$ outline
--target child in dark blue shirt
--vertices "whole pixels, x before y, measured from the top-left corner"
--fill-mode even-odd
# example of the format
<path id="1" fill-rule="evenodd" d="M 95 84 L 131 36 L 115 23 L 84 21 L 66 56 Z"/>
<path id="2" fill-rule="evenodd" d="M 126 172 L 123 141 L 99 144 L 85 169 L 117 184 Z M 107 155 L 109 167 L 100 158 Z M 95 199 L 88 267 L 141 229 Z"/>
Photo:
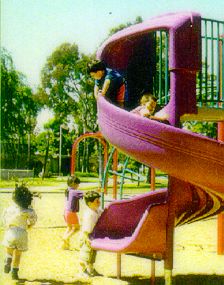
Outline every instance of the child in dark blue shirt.
<path id="1" fill-rule="evenodd" d="M 106 67 L 105 63 L 101 61 L 99 61 L 91 66 L 89 69 L 89 74 L 90 72 L 91 77 L 95 79 L 94 94 L 95 98 L 97 99 L 99 95 L 105 96 L 106 97 L 111 100 L 111 102 L 120 106 L 121 107 L 123 107 L 124 103 L 125 93 L 125 82 L 124 78 L 120 73 L 115 70 L 110 69 Z"/>

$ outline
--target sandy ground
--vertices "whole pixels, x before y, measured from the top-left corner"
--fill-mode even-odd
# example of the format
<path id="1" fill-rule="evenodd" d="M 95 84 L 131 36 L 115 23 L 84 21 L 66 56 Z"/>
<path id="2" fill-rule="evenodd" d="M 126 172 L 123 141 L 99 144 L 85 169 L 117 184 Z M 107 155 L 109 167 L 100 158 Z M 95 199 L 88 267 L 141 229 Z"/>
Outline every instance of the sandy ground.
<path id="1" fill-rule="evenodd" d="M 34 206 L 38 215 L 38 221 L 34 228 L 29 232 L 29 250 L 23 255 L 21 263 L 20 275 L 21 281 L 17 282 L 11 281 L 10 275 L 3 273 L 3 257 L 0 261 L 0 285 L 22 284 L 43 285 L 89 284 L 98 285 L 104 284 L 108 285 L 112 284 L 117 285 L 129 284 L 144 285 L 149 284 L 151 260 L 124 255 L 122 257 L 122 280 L 116 280 L 116 254 L 103 252 L 98 252 L 95 268 L 101 275 L 87 280 L 78 278 L 80 270 L 78 256 L 79 258 L 78 245 L 79 236 L 78 233 L 73 236 L 70 251 L 64 251 L 60 249 L 61 238 L 65 229 L 65 224 L 63 218 L 63 209 L 64 199 L 63 194 L 53 194 L 44 194 L 41 199 L 35 199 Z M 175 235 L 174 267 L 173 271 L 174 279 L 174 285 L 182 285 L 186 284 L 193 285 L 219 285 L 224 284 L 224 255 L 217 255 L 217 219 L 215 217 L 211 219 L 176 228 Z M 163 261 L 156 263 L 156 285 L 164 284 L 163 273 Z M 3 208 L 10 203 L 10 194 L 0 193 L 0 215 Z M 1 224 L 0 231 L 0 239 L 2 239 L 3 233 L 3 228 Z M 1 258 L 4 254 L 4 249 L 1 245 L 0 250 Z M 80 218 L 85 206 L 81 204 Z"/>

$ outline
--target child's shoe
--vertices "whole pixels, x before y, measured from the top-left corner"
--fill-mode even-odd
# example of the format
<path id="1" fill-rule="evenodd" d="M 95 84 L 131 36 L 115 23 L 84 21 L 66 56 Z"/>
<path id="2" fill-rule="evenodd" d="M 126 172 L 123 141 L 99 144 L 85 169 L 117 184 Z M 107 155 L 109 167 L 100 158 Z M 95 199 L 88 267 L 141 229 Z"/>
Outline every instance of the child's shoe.
<path id="1" fill-rule="evenodd" d="M 101 276 L 101 274 L 94 269 L 93 268 L 90 272 L 91 276 Z"/>
<path id="2" fill-rule="evenodd" d="M 89 277 L 100 276 L 100 275 L 95 269 L 91 267 L 87 267 L 83 272 L 83 276 L 84 275 Z"/>
<path id="3" fill-rule="evenodd" d="M 70 246 L 69 241 L 65 239 L 63 239 L 62 242 L 61 249 L 65 250 L 69 250 Z"/>
<path id="4" fill-rule="evenodd" d="M 91 276 L 87 270 L 83 270 L 85 271 L 81 271 L 78 275 L 77 277 L 79 278 L 83 278 L 87 279 L 91 277 Z"/>
<path id="5" fill-rule="evenodd" d="M 91 269 L 86 269 L 86 270 L 90 277 L 99 276 L 101 275 L 93 268 L 89 268 Z"/>
<path id="6" fill-rule="evenodd" d="M 19 278 L 18 274 L 19 268 L 13 268 L 12 271 L 12 279 L 14 280 L 18 280 Z"/>
<path id="7" fill-rule="evenodd" d="M 91 277 L 91 273 L 86 269 L 83 273 L 82 271 L 83 276 L 87 277 Z"/>
<path id="8" fill-rule="evenodd" d="M 5 273 L 9 273 L 11 270 L 11 266 L 12 258 L 9 258 L 9 257 L 5 259 L 4 272 Z"/>

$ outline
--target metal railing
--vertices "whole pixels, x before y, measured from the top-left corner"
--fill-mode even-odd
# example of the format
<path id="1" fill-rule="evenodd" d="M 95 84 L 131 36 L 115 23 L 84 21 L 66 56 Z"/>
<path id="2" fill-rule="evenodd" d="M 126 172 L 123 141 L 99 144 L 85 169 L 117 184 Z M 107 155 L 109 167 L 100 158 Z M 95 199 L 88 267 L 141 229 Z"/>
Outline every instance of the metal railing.
<path id="1" fill-rule="evenodd" d="M 201 25 L 201 42 L 202 40 L 201 61 L 202 65 L 200 71 L 197 76 L 197 81 L 196 92 L 198 105 L 219 108 L 224 108 L 224 42 L 224 21 L 220 21 L 202 18 Z M 157 96 L 160 106 L 168 104 L 170 93 L 169 95 L 170 84 L 169 75 L 168 40 L 168 33 L 165 31 L 156 31 L 154 34 L 156 45 L 156 72 L 153 79 L 153 93 Z"/>
<path id="2" fill-rule="evenodd" d="M 224 43 L 224 21 L 220 21 L 202 18 L 201 25 L 201 32 L 202 48 L 201 52 L 202 56 L 202 65 L 201 70 L 198 75 L 197 82 L 197 101 L 202 105 L 213 107 L 217 107 L 224 108 L 224 103 L 223 80 L 223 67 L 224 63 L 223 59 Z"/>
<path id="3" fill-rule="evenodd" d="M 154 35 L 156 46 L 156 73 L 154 74 L 153 83 L 153 93 L 158 99 L 159 104 L 161 105 L 165 105 L 168 103 L 169 99 L 169 93 L 170 85 L 169 87 L 170 82 L 169 77 L 169 65 L 168 50 L 169 50 L 168 46 L 169 46 L 168 42 L 169 40 L 167 31 L 160 30 L 155 32 Z"/>

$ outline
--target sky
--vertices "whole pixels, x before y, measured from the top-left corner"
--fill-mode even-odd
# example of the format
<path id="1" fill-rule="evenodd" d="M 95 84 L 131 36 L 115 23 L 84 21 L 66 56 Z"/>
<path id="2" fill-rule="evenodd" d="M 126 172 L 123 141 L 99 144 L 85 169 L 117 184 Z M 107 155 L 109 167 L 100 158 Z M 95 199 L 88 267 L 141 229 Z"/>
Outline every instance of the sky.
<path id="1" fill-rule="evenodd" d="M 170 12 L 189 11 L 199 12 L 202 17 L 219 20 L 224 20 L 224 0 L 152 0 L 1 0 L 1 46 L 5 48 L 10 52 L 17 70 L 25 74 L 31 87 L 35 89 L 40 82 L 40 72 L 46 62 L 47 57 L 51 55 L 55 48 L 65 42 L 73 43 L 77 44 L 81 53 L 90 54 L 96 51 L 104 39 L 106 39 L 111 28 L 135 20 L 137 16 L 141 16 L 144 20 Z"/>

